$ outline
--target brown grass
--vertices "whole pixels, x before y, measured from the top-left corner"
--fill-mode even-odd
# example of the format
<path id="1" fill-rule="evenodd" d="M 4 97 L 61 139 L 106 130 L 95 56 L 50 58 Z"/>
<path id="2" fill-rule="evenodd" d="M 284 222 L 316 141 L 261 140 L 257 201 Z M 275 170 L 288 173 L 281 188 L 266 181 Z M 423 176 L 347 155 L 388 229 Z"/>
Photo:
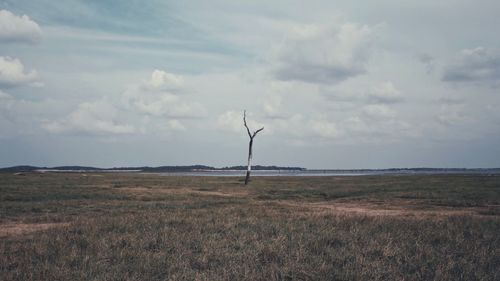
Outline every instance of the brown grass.
<path id="1" fill-rule="evenodd" d="M 255 178 L 249 187 L 244 187 L 238 178 L 169 177 L 138 174 L 99 174 L 93 177 L 76 174 L 27 174 L 24 178 L 0 173 L 0 275 L 2 280 L 500 280 L 500 196 L 500 178 L 496 176 L 414 176 L 291 178 Z"/>
<path id="2" fill-rule="evenodd" d="M 29 234 L 33 234 L 33 233 L 47 230 L 53 228 L 57 228 L 69 226 L 69 223 L 22 223 L 16 222 L 18 223 L 6 223 L 0 224 L 0 238 L 11 237 L 17 237 Z"/>

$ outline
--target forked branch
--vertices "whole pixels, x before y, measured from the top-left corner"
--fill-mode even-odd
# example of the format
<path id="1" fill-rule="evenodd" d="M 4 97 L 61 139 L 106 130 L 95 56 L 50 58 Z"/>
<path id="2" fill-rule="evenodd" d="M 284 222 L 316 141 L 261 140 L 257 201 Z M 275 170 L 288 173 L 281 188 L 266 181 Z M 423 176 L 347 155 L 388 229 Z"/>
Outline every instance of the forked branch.
<path id="1" fill-rule="evenodd" d="M 264 129 L 264 127 L 261 128 L 253 132 L 255 133 L 251 134 L 251 132 L 247 124 L 246 119 L 246 109 L 244 112 L 243 122 L 244 120 L 244 125 L 247 131 L 248 135 L 251 138 L 249 139 L 253 139 L 258 133 Z"/>

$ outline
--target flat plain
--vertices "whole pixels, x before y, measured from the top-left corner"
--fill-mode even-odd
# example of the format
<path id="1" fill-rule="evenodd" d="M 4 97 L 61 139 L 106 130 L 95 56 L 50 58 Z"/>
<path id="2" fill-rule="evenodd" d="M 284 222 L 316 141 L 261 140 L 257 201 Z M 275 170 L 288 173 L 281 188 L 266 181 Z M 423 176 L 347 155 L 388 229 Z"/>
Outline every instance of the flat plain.
<path id="1" fill-rule="evenodd" d="M 250 185 L 244 186 L 240 177 L 219 177 L 162 176 L 157 174 L 125 173 L 29 173 L 19 175 L 0 173 L 0 275 L 2 280 L 500 280 L 500 175 L 399 175 L 339 177 L 254 177 Z"/>

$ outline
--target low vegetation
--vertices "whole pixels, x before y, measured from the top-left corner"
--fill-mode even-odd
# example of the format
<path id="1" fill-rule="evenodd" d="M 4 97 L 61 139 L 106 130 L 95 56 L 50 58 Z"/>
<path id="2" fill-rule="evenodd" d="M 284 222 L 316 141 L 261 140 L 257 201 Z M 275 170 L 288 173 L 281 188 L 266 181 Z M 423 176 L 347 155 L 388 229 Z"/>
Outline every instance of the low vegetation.
<path id="1" fill-rule="evenodd" d="M 28 173 L 20 175 L 0 172 L 0 275 L 2 280 L 500 280 L 500 175 L 444 175 L 325 177 L 255 177 L 247 188 L 240 179 L 232 177 L 181 177 L 134 173 Z"/>

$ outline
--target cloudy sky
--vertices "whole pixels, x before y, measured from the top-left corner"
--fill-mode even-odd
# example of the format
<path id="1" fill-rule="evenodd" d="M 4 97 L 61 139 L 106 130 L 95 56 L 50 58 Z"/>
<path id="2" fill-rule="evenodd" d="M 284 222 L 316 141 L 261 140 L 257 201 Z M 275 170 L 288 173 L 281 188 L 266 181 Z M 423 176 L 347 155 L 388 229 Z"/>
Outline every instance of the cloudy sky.
<path id="1" fill-rule="evenodd" d="M 254 141 L 254 164 L 298 166 L 312 168 L 466 167 L 500 167 L 500 38 L 498 34 L 500 2 L 496 0 L 403 1 L 399 0 L 362 1 L 190 1 L 0 0 L 0 167 L 24 164 L 37 165 L 90 165 L 102 167 L 148 165 L 177 165 L 200 164 L 220 166 L 245 164 L 248 140 L 242 121 L 243 110 L 247 110 L 251 129 L 265 128 Z"/>

